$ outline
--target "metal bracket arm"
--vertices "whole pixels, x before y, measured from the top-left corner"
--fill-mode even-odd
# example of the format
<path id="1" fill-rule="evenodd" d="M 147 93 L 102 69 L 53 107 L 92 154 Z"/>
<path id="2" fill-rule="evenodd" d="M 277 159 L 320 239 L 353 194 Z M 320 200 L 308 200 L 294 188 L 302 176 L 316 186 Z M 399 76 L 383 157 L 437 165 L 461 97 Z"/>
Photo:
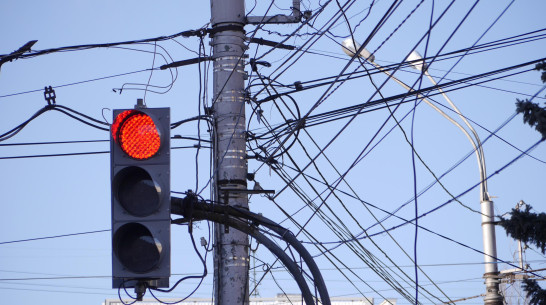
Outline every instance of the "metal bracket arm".
<path id="1" fill-rule="evenodd" d="M 248 16 L 246 19 L 247 24 L 278 24 L 295 23 L 299 23 L 302 18 L 302 14 L 300 8 L 300 0 L 293 0 L 292 10 L 292 14 L 288 16 L 286 15 L 262 16 Z"/>

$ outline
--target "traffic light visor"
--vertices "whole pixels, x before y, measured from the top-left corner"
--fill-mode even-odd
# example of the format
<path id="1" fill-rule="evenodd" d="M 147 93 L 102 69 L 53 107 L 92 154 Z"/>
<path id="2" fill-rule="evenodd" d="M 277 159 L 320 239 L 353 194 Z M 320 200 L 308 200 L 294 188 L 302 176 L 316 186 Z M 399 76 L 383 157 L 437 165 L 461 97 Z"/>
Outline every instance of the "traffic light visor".
<path id="1" fill-rule="evenodd" d="M 142 112 L 135 110 L 128 110 L 121 113 L 116 117 L 112 126 L 112 136 L 115 141 L 127 155 L 135 159 L 147 159 L 153 156 L 159 151 L 161 144 L 161 135 L 153 119 L 148 115 Z"/>

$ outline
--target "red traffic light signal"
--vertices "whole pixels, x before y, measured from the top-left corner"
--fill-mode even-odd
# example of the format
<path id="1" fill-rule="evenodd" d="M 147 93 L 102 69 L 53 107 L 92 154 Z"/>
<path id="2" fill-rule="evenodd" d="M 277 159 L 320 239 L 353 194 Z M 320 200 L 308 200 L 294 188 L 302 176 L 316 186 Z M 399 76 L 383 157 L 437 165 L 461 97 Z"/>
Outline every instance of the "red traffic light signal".
<path id="1" fill-rule="evenodd" d="M 147 159 L 153 156 L 159 151 L 161 144 L 161 135 L 153 119 L 147 114 L 137 110 L 126 110 L 117 115 L 112 126 L 112 137 L 116 143 L 118 143 L 123 151 L 129 156 L 135 159 Z"/>
<path id="2" fill-rule="evenodd" d="M 140 283 L 145 283 L 147 287 L 168 287 L 170 272 L 170 124 L 170 108 L 136 108 L 138 109 L 114 110 L 114 118 L 111 130 L 112 242 L 112 266 L 113 288 L 134 287 Z"/>

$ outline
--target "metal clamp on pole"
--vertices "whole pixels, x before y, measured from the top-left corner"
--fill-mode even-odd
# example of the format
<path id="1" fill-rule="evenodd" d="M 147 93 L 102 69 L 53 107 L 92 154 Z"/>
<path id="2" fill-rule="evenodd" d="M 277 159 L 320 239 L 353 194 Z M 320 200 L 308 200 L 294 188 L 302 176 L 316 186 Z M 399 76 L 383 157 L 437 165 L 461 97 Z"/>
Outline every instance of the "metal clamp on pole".
<path id="1" fill-rule="evenodd" d="M 223 204 L 228 204 L 229 200 L 229 193 L 240 194 L 240 193 L 249 194 L 275 194 L 275 190 L 265 190 L 261 189 L 257 190 L 244 189 L 226 188 L 220 188 L 220 192 L 222 192 L 224 196 L 224 200 Z"/>
<path id="2" fill-rule="evenodd" d="M 295 23 L 299 23 L 301 20 L 303 15 L 300 9 L 300 0 L 293 0 L 292 10 L 292 14 L 288 16 L 286 15 L 262 16 L 249 16 L 245 19 L 247 24 L 278 24 Z M 307 11 L 306 14 L 307 16 Z"/>

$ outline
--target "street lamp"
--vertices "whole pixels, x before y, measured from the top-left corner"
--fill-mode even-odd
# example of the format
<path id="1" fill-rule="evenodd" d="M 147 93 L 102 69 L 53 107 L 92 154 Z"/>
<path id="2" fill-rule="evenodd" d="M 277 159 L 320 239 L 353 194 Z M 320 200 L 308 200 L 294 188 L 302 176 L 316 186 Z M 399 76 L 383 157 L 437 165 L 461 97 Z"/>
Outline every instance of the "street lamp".
<path id="1" fill-rule="evenodd" d="M 484 250 L 485 271 L 484 275 L 486 287 L 486 294 L 483 302 L 488 305 L 499 304 L 503 304 L 503 299 L 499 292 L 499 274 L 497 264 L 496 238 L 494 220 L 494 205 L 489 196 L 487 189 L 487 180 L 485 160 L 482 144 L 475 130 L 472 126 L 438 84 L 430 74 L 422 56 L 416 51 L 412 51 L 406 61 L 410 63 L 412 67 L 422 72 L 431 82 L 447 101 L 473 134 L 478 148 L 473 143 L 477 155 L 480 174 L 480 202 L 482 218 L 482 231 Z"/>
<path id="2" fill-rule="evenodd" d="M 433 84 L 463 121 L 470 131 L 472 135 L 460 124 L 454 120 L 421 94 L 417 94 L 417 97 L 422 100 L 459 128 L 470 141 L 474 149 L 478 162 L 480 178 L 480 197 L 482 220 L 482 231 L 484 250 L 485 271 L 484 275 L 486 287 L 486 292 L 484 300 L 484 305 L 503 305 L 503 299 L 499 292 L 499 274 L 497 266 L 497 261 L 496 242 L 494 220 L 494 207 L 487 191 L 486 169 L 483 149 L 482 144 L 476 132 L 472 126 L 451 100 L 439 86 L 429 73 L 425 62 L 419 53 L 413 51 L 406 60 L 412 67 L 422 72 Z M 356 56 L 363 58 L 403 87 L 411 92 L 415 90 L 398 79 L 381 66 L 375 62 L 375 56 L 357 43 L 351 38 L 342 41 L 342 48 L 345 53 L 351 57 Z M 355 53 L 360 50 L 358 54 Z"/>

